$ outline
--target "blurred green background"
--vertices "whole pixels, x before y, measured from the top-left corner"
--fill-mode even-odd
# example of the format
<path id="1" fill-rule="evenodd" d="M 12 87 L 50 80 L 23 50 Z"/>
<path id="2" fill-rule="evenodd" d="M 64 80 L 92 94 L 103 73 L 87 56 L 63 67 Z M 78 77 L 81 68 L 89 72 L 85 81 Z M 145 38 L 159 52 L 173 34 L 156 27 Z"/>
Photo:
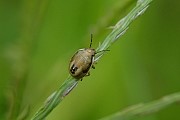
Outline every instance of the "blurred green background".
<path id="1" fill-rule="evenodd" d="M 100 43 L 111 30 L 106 28 L 115 24 L 118 20 L 124 16 L 132 9 L 135 4 L 136 0 L 73 0 L 69 1 L 65 0 L 0 0 L 0 120 L 28 119 L 38 110 L 48 96 L 59 87 L 68 76 L 68 65 L 71 57 L 77 49 L 89 46 L 90 38 L 90 34 L 94 33 L 93 44 L 94 49 Z M 91 70 L 91 75 L 83 79 L 78 85 L 52 113 L 47 118 L 47 120 L 95 120 L 116 112 L 121 110 L 131 105 L 154 100 L 171 93 L 180 91 L 180 17 L 179 0 L 154 0 L 147 11 L 140 17 L 131 24 L 130 28 L 124 36 L 119 39 L 116 43 L 111 46 L 110 50 L 100 61 L 96 66 L 96 70 Z M 180 104 L 175 104 L 155 114 L 139 118 L 138 120 L 180 120 Z"/>

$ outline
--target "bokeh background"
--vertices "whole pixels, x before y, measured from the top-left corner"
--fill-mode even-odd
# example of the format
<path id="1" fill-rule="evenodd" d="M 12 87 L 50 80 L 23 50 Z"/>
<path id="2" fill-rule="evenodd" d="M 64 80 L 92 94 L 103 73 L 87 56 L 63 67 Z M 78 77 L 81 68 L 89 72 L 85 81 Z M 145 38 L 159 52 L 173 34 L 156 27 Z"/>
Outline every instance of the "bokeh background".
<path id="1" fill-rule="evenodd" d="M 102 42 L 106 35 L 112 30 L 107 28 L 114 25 L 117 21 L 128 13 L 132 9 L 135 4 L 135 0 L 39 0 L 0 0 L 0 120 L 30 119 L 43 103 L 47 97 L 59 87 L 68 76 L 68 67 L 69 61 L 74 52 L 80 48 L 88 47 L 90 42 L 90 34 L 94 33 L 93 44 L 94 49 Z M 95 120 L 124 109 L 128 106 L 144 102 L 148 102 L 160 98 L 165 95 L 180 91 L 180 17 L 179 0 L 154 0 L 147 11 L 140 17 L 132 23 L 126 34 L 110 47 L 110 52 L 106 53 L 96 66 L 96 70 L 91 70 L 91 75 L 83 79 L 73 91 L 64 100 L 47 118 L 47 120 Z M 139 118 L 138 120 L 180 120 L 180 104 L 175 104 L 155 114 Z"/>

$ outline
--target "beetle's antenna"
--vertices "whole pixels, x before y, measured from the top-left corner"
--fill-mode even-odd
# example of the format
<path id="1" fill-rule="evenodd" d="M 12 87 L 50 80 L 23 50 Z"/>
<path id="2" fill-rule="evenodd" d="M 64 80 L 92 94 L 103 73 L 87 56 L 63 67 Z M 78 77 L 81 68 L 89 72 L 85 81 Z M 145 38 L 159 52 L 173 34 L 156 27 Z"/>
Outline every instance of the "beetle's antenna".
<path id="1" fill-rule="evenodd" d="M 93 36 L 92 32 L 91 34 L 91 38 L 90 47 L 91 48 Z"/>
<path id="2" fill-rule="evenodd" d="M 102 51 L 97 51 L 95 54 L 102 52 L 111 51 L 109 50 L 100 50 Z"/>

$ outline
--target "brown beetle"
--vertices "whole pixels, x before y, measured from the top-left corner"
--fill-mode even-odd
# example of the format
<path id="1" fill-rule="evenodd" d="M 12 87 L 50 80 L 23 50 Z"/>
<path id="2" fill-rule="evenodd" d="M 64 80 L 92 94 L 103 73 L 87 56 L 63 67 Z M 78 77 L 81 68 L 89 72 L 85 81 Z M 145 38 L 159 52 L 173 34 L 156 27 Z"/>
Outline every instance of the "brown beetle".
<path id="1" fill-rule="evenodd" d="M 69 72 L 71 75 L 73 77 L 77 79 L 82 79 L 83 77 L 87 75 L 87 76 L 89 75 L 89 71 L 91 67 L 94 68 L 93 64 L 94 62 L 94 58 L 96 53 L 95 49 L 91 48 L 92 42 L 92 33 L 91 35 L 91 41 L 90 46 L 89 48 L 79 49 L 73 56 L 70 61 L 69 68 Z"/>

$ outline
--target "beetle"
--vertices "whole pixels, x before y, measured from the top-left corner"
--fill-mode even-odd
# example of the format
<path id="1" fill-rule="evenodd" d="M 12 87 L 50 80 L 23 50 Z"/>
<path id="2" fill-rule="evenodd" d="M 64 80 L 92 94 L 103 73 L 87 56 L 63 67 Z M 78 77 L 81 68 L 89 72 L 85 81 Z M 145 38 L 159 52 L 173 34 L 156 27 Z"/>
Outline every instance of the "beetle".
<path id="1" fill-rule="evenodd" d="M 92 35 L 91 33 L 91 38 L 90 47 L 88 48 L 79 49 L 73 56 L 70 61 L 69 66 L 69 72 L 71 76 L 77 79 L 81 79 L 82 82 L 82 78 L 85 76 L 89 76 L 90 75 L 89 71 L 91 67 L 92 68 L 95 69 L 94 65 L 95 61 L 95 55 L 100 52 L 108 51 L 110 50 L 103 50 L 96 52 L 96 50 L 92 48 L 91 49 L 92 41 Z"/>
<path id="2" fill-rule="evenodd" d="M 92 41 L 92 35 L 91 33 L 91 38 L 90 47 L 88 48 L 79 49 L 73 56 L 70 61 L 69 66 L 69 72 L 71 75 L 73 77 L 77 79 L 81 79 L 81 81 L 84 76 L 88 76 L 90 75 L 89 71 L 91 67 L 94 68 L 96 68 L 93 65 L 94 61 L 95 53 L 96 55 L 96 50 L 92 48 L 91 49 Z"/>

